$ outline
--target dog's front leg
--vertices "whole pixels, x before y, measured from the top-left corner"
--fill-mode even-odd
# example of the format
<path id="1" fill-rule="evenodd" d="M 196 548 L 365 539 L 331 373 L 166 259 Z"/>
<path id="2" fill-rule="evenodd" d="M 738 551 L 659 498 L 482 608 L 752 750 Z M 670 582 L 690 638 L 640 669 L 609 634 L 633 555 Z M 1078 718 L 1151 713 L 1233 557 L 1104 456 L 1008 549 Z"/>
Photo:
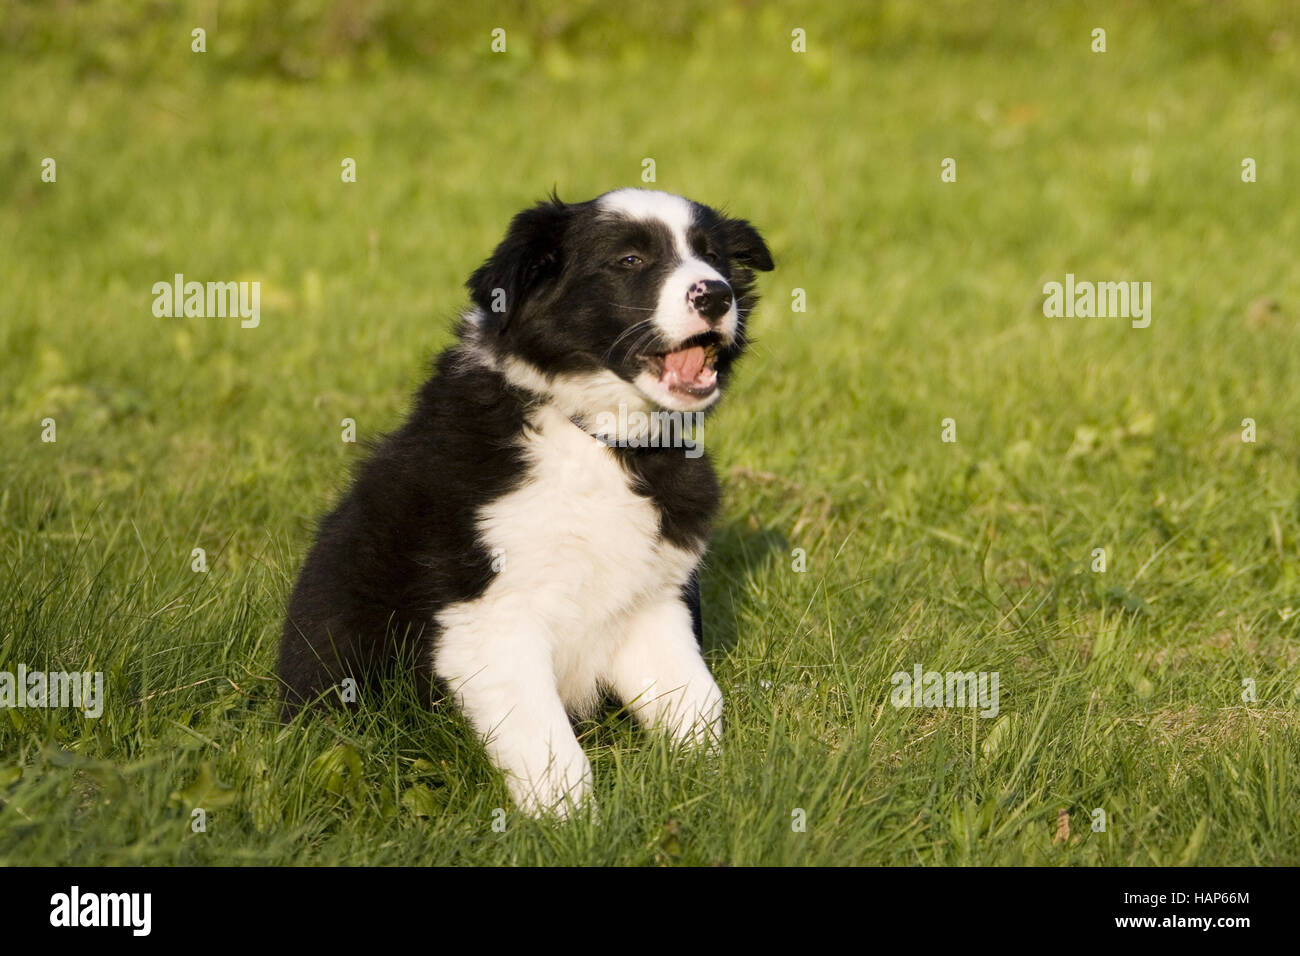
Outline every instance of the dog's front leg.
<path id="1" fill-rule="evenodd" d="M 617 695 L 642 722 L 653 729 L 664 731 L 677 741 L 716 749 L 720 743 L 723 702 L 721 693 L 704 662 L 696 639 L 690 610 L 678 595 L 643 608 L 630 619 L 625 638 L 614 658 L 609 682 Z"/>
<path id="2" fill-rule="evenodd" d="M 591 764 L 576 739 L 556 687 L 549 646 L 544 635 L 529 627 L 504 625 L 486 629 L 481 620 L 474 625 L 445 629 L 440 637 L 434 663 L 436 672 L 455 696 L 459 706 L 481 738 L 492 761 L 503 771 L 512 799 L 520 810 L 533 815 L 552 813 L 564 818 L 571 807 L 582 803 L 591 788 Z"/>

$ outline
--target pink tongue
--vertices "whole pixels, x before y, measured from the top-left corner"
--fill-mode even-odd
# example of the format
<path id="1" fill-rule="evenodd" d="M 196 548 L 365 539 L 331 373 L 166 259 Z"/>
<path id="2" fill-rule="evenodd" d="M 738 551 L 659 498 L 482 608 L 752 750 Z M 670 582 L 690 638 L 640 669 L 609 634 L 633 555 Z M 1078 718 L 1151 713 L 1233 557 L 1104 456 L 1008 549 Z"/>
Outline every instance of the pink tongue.
<path id="1" fill-rule="evenodd" d="M 700 391 L 712 388 L 717 379 L 716 370 L 705 367 L 705 356 L 703 347 L 697 346 L 666 354 L 664 358 L 665 367 L 663 381 L 669 387 L 685 387 Z"/>
<path id="2" fill-rule="evenodd" d="M 684 382 L 691 382 L 695 380 L 704 365 L 704 351 L 702 347 L 698 346 L 670 353 L 665 356 L 665 371 L 676 375 L 678 379 Z"/>

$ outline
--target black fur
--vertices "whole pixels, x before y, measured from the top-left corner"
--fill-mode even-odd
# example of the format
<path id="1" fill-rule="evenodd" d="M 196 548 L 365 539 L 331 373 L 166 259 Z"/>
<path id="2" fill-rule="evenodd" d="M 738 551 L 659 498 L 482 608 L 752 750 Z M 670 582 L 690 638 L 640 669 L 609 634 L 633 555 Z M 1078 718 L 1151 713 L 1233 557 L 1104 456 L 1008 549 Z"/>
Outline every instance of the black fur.
<path id="1" fill-rule="evenodd" d="M 408 650 L 424 694 L 431 688 L 435 614 L 445 607 L 479 597 L 493 578 L 491 557 L 476 535 L 475 522 L 484 506 L 515 489 L 526 476 L 517 443 L 538 395 L 512 385 L 480 355 L 521 358 L 548 375 L 609 368 L 630 382 L 642 368 L 640 355 L 650 344 L 643 335 L 622 335 L 638 319 L 675 263 L 664 226 L 609 218 L 592 202 L 568 205 L 553 198 L 514 217 L 504 241 L 466 283 L 482 318 L 457 328 L 462 342 L 441 355 L 404 424 L 375 447 L 337 507 L 323 521 L 291 595 L 280 648 L 279 672 L 284 684 L 285 717 L 334 688 L 347 676 L 373 688 Z M 706 457 L 690 458 L 666 449 L 613 449 L 628 473 L 631 486 L 658 506 L 662 536 L 675 544 L 703 549 L 719 499 L 718 482 Z M 716 366 L 723 388 L 745 344 L 745 320 L 755 303 L 753 269 L 772 269 L 771 255 L 753 227 L 696 204 L 690 240 L 732 285 L 741 321 L 736 341 L 721 353 Z M 698 582 L 694 576 L 682 593 L 701 639 Z M 625 250 L 637 250 L 644 268 L 627 269 L 617 262 Z"/>

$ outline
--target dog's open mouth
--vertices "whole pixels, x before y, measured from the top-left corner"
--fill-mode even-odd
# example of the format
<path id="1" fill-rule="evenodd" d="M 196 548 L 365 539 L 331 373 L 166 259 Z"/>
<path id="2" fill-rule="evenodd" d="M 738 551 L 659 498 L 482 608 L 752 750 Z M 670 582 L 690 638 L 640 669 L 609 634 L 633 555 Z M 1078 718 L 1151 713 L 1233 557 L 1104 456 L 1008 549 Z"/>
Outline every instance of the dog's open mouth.
<path id="1" fill-rule="evenodd" d="M 658 380 L 661 385 L 670 391 L 701 398 L 710 395 L 717 387 L 717 372 L 715 366 L 722 340 L 716 333 L 707 332 L 682 342 L 675 350 L 659 353 L 653 353 L 642 356 L 646 367 Z"/>

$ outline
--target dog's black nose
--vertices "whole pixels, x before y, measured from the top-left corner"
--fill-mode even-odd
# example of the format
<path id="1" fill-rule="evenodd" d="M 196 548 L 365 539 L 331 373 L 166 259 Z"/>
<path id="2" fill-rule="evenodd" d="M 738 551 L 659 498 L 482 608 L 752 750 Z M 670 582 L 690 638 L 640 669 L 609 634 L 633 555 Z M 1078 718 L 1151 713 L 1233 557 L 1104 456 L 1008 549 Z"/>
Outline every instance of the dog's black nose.
<path id="1" fill-rule="evenodd" d="M 727 283 L 719 280 L 706 280 L 696 284 L 692 290 L 691 305 L 699 314 L 708 320 L 715 321 L 727 313 L 732 304 L 732 292 Z"/>

